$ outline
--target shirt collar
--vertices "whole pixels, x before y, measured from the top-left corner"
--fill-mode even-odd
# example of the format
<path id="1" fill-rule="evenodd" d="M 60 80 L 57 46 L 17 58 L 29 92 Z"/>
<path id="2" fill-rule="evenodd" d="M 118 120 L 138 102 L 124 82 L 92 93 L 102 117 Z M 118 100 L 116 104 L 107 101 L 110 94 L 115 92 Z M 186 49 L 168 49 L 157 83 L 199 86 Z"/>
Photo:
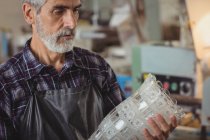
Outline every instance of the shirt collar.
<path id="1" fill-rule="evenodd" d="M 30 48 L 31 39 L 29 39 L 26 43 L 24 48 L 23 51 L 23 60 L 25 63 L 26 68 L 25 69 L 25 77 L 26 79 L 30 79 L 34 76 L 40 73 L 40 72 L 45 66 L 44 64 L 40 63 L 36 57 L 35 57 Z"/>
<path id="2" fill-rule="evenodd" d="M 74 47 L 71 51 L 67 52 L 66 53 L 65 57 L 64 70 L 62 73 L 66 71 L 67 69 L 72 67 L 73 66 L 81 68 L 87 68 L 83 65 L 83 61 L 85 60 L 82 59 L 85 54 L 81 54 L 81 52 L 80 54 L 81 48 Z"/>
<path id="3" fill-rule="evenodd" d="M 65 60 L 64 67 L 68 68 L 72 67 L 73 63 L 74 65 L 73 59 L 74 61 L 73 56 L 73 51 L 70 51 L 66 53 L 65 56 Z"/>
<path id="4" fill-rule="evenodd" d="M 86 69 L 89 67 L 87 66 L 86 65 L 87 61 L 86 56 L 87 58 L 87 52 L 84 52 L 84 50 L 80 48 L 76 47 L 74 47 L 72 53 L 73 53 L 73 57 L 72 57 L 74 65 L 77 67 L 84 68 L 82 69 Z"/>
<path id="5" fill-rule="evenodd" d="M 36 58 L 32 52 L 30 47 L 31 39 L 29 39 L 26 43 L 24 48 L 23 51 L 23 60 L 25 63 L 26 68 L 25 69 L 25 77 L 26 79 L 30 79 L 36 75 L 38 75 L 41 71 L 43 68 L 47 67 L 47 65 L 40 63 L 40 61 Z M 82 62 L 81 55 L 81 49 L 76 47 L 74 47 L 72 51 L 67 52 L 65 56 L 66 57 L 65 60 L 64 66 L 66 70 L 74 65 L 78 67 L 84 68 L 84 66 Z"/>

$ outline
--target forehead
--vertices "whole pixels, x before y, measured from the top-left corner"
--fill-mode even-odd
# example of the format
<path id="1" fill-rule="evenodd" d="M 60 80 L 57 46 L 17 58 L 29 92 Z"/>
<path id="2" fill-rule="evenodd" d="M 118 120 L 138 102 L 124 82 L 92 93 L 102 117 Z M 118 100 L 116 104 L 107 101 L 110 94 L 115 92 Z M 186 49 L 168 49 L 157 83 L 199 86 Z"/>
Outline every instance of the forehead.
<path id="1" fill-rule="evenodd" d="M 47 6 L 51 6 L 49 7 L 53 6 L 51 7 L 58 5 L 63 5 L 72 7 L 77 6 L 81 4 L 81 1 L 79 0 L 47 0 L 45 4 Z"/>

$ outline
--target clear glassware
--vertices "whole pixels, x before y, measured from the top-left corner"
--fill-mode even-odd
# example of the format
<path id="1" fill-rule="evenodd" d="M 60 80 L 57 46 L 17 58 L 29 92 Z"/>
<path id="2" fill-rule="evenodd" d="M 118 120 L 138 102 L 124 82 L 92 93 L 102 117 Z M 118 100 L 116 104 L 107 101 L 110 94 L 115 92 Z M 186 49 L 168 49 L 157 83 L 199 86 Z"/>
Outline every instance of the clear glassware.
<path id="1" fill-rule="evenodd" d="M 169 117 L 172 115 L 175 115 L 178 121 L 182 118 L 185 114 L 182 108 L 178 106 L 176 101 L 172 99 L 168 96 L 168 91 L 164 90 L 160 82 L 156 80 L 155 76 L 149 74 L 148 78 L 144 82 L 138 90 L 128 98 L 111 111 L 104 119 L 99 126 L 97 130 L 93 133 L 89 139 L 90 140 L 134 140 L 143 139 L 143 135 L 142 130 L 146 127 L 150 132 L 151 128 L 147 124 L 147 120 L 151 117 L 155 117 L 157 113 L 162 115 L 168 123 L 170 121 Z"/>

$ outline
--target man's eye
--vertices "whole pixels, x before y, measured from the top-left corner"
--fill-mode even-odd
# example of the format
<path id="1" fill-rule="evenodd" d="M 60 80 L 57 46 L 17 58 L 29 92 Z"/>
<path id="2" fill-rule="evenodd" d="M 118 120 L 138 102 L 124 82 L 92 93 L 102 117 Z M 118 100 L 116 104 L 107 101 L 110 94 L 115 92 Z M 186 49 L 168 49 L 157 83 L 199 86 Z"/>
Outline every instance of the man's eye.
<path id="1" fill-rule="evenodd" d="M 75 8 L 73 11 L 75 12 L 73 13 L 79 13 L 80 8 L 79 10 L 79 8 Z"/>
<path id="2" fill-rule="evenodd" d="M 64 13 L 64 10 L 60 9 L 57 9 L 53 11 L 54 14 L 59 15 Z"/>

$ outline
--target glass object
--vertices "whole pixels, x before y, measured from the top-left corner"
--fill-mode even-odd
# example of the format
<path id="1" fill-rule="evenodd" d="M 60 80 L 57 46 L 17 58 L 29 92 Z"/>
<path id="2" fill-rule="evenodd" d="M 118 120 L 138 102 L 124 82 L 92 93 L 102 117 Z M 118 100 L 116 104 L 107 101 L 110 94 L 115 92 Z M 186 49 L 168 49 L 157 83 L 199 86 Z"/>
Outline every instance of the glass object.
<path id="1" fill-rule="evenodd" d="M 147 128 L 150 132 L 150 129 L 147 123 L 148 118 L 153 117 L 157 113 L 162 115 L 168 123 L 171 115 L 175 115 L 178 121 L 184 116 L 183 108 L 178 107 L 176 101 L 172 100 L 167 94 L 168 91 L 163 89 L 160 83 L 153 75 L 149 74 L 149 75 L 142 85 L 137 91 L 124 101 L 111 111 L 104 119 L 99 126 L 97 131 L 93 133 L 89 140 L 113 140 L 122 139 L 126 140 L 137 139 L 143 139 L 143 134 L 141 133 L 144 128 Z"/>

